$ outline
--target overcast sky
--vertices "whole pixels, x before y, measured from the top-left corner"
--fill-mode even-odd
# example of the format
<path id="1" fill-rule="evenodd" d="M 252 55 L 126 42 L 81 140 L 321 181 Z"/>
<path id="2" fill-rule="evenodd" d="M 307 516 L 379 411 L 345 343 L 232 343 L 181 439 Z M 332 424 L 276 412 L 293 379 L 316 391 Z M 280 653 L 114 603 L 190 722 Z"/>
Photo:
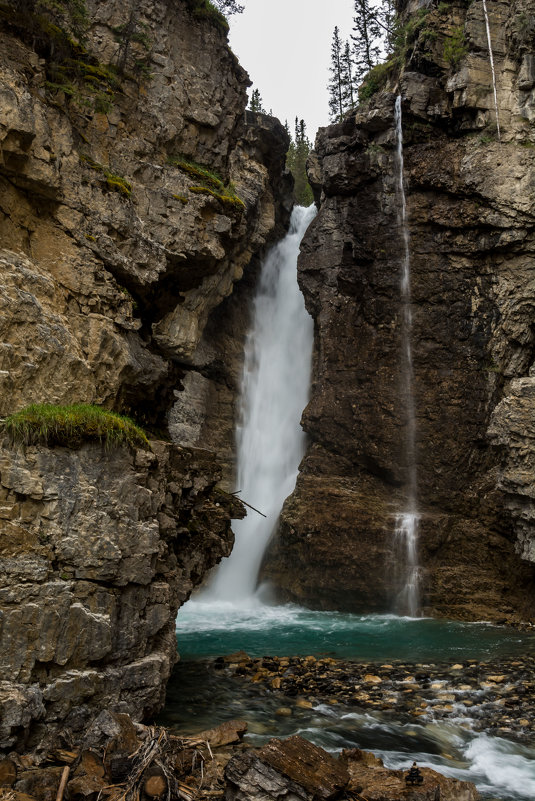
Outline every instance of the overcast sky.
<path id="1" fill-rule="evenodd" d="M 230 43 L 241 64 L 248 72 L 255 88 L 259 89 L 265 110 L 273 112 L 283 123 L 287 119 L 293 133 L 293 121 L 296 116 L 305 120 L 309 137 L 313 142 L 317 128 L 329 122 L 327 84 L 329 80 L 330 52 L 333 30 L 337 24 L 343 38 L 347 38 L 352 28 L 353 0 L 241 0 L 245 8 L 244 14 L 232 16 L 230 20 Z"/>

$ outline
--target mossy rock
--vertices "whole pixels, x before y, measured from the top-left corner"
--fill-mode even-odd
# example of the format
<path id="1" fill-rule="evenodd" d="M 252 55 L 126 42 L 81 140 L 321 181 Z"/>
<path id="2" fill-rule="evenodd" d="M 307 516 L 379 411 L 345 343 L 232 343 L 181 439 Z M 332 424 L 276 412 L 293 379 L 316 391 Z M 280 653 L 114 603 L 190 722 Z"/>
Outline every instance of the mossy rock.
<path id="1" fill-rule="evenodd" d="M 90 404 L 76 404 L 63 406 L 48 404 L 32 404 L 5 419 L 1 425 L 12 443 L 18 443 L 27 445 L 38 444 L 76 448 L 89 441 L 97 441 L 109 448 L 124 445 L 137 448 L 151 449 L 148 439 L 143 430 L 127 417 Z"/>

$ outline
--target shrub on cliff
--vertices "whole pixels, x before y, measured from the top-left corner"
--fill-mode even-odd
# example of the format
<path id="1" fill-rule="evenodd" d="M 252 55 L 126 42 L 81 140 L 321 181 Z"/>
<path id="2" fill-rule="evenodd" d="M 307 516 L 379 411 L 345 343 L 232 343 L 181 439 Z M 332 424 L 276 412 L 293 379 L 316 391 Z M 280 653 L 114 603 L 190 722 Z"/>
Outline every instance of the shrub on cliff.
<path id="1" fill-rule="evenodd" d="M 124 444 L 134 447 L 150 448 L 145 432 L 129 418 L 89 404 L 77 404 L 62 406 L 47 404 L 33 404 L 4 419 L 3 428 L 13 443 L 56 445 L 68 447 L 78 447 L 86 441 L 99 441 L 107 447 L 119 446 Z"/>

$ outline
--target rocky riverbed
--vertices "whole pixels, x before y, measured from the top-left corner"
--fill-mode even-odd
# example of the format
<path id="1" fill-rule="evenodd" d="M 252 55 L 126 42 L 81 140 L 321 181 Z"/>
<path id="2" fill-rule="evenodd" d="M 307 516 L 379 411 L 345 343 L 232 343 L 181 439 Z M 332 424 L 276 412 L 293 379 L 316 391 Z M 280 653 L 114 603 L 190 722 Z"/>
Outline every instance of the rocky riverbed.
<path id="1" fill-rule="evenodd" d="M 244 651 L 213 660 L 212 668 L 242 680 L 262 686 L 281 697 L 280 716 L 291 715 L 294 707 L 311 707 L 317 704 L 345 705 L 353 710 L 376 711 L 399 720 L 427 722 L 434 720 L 466 720 L 466 724 L 476 731 L 487 731 L 505 737 L 527 742 L 532 738 L 535 724 L 535 655 L 484 661 L 471 660 L 455 663 L 415 663 L 394 661 L 382 664 L 336 660 L 332 658 L 300 657 L 274 657 L 250 658 Z"/>

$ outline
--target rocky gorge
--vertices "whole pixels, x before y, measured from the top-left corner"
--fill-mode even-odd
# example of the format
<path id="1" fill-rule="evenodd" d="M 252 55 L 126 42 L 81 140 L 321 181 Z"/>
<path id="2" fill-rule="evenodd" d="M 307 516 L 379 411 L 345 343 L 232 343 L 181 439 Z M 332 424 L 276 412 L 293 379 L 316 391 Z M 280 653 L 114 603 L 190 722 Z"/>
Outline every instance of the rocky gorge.
<path id="1" fill-rule="evenodd" d="M 223 471 L 212 452 L 191 448 L 172 406 L 189 381 L 211 383 L 219 373 L 213 357 L 193 358 L 210 316 L 266 245 L 284 229 L 291 206 L 291 179 L 283 171 L 288 138 L 279 122 L 263 115 L 244 115 L 248 77 L 227 46 L 224 16 L 204 16 L 194 2 L 89 2 L 83 35 L 78 37 L 70 3 L 57 5 L 58 18 L 46 17 L 46 9 L 7 3 L 0 7 L 1 38 L 0 197 L 1 413 L 4 418 L 32 404 L 91 404 L 130 415 L 149 429 L 150 444 L 109 448 L 96 442 L 21 444 L 4 435 L 0 471 L 1 570 L 0 639 L 2 643 L 0 749 L 46 746 L 61 728 L 79 733 L 103 707 L 143 718 L 161 708 L 170 671 L 177 657 L 174 624 L 177 610 L 211 567 L 233 547 L 229 518 L 243 515 L 243 507 L 219 487 Z"/>
<path id="2" fill-rule="evenodd" d="M 497 89 L 497 121 L 483 7 L 480 2 L 402 2 L 398 4 L 404 25 L 395 57 L 367 79 L 381 88 L 344 121 L 320 130 L 308 169 L 320 209 L 303 242 L 298 277 L 315 324 L 315 362 L 310 400 L 302 419 L 310 441 L 295 491 L 284 506 L 279 532 L 266 559 L 265 572 L 285 598 L 322 608 L 361 612 L 391 610 L 401 583 L 391 558 L 396 517 L 404 509 L 409 478 L 403 453 L 407 427 L 407 397 L 400 372 L 401 324 L 399 293 L 402 245 L 396 184 L 394 104 L 401 95 L 405 186 L 410 247 L 412 332 L 421 603 L 424 613 L 469 619 L 526 620 L 533 616 L 532 506 L 531 437 L 533 340 L 533 72 L 533 3 L 496 1 L 488 4 Z"/>
<path id="3" fill-rule="evenodd" d="M 245 111 L 248 77 L 227 45 L 225 19 L 197 0 L 88 0 L 83 38 L 67 13 L 60 26 L 11 2 L 0 3 L 0 328 L 0 414 L 5 418 L 33 403 L 89 403 L 134 417 L 149 432 L 146 446 L 14 441 L 5 433 L 0 444 L 0 705 L 0 751 L 38 750 L 38 760 L 54 755 L 53 800 L 64 760 L 80 769 L 80 739 L 106 709 L 97 749 L 105 749 L 98 781 L 70 788 L 72 796 L 95 797 L 114 776 L 103 741 L 129 729 L 121 758 L 153 746 L 153 734 L 128 722 L 150 718 L 161 708 L 176 655 L 176 612 L 233 544 L 230 522 L 246 511 L 233 495 L 234 434 L 244 343 L 260 259 L 289 224 L 292 181 L 284 166 L 288 136 L 275 118 Z M 534 68 L 535 5 L 532 0 L 488 0 L 497 87 L 495 104 L 482 3 L 399 0 L 400 35 L 394 59 L 367 78 L 362 103 L 341 122 L 320 130 L 308 167 L 319 210 L 302 243 L 298 278 L 316 330 L 311 396 L 302 418 L 309 443 L 294 493 L 288 498 L 262 570 L 280 598 L 315 608 L 359 612 L 390 611 L 401 582 L 391 559 L 395 518 L 404 507 L 409 479 L 403 451 L 408 414 L 400 372 L 400 231 L 395 170 L 395 100 L 401 97 L 411 267 L 420 591 L 423 614 L 471 620 L 532 621 L 534 611 L 533 408 Z M 521 739 L 532 731 L 532 657 L 488 667 L 466 664 L 460 674 L 445 665 L 414 677 L 411 665 L 349 667 L 280 659 L 238 664 L 277 691 L 348 701 L 348 675 L 365 708 L 388 703 L 419 719 L 429 706 L 448 717 L 461 693 L 477 692 L 465 676 L 483 683 L 481 706 L 498 704 L 501 726 Z M 383 767 L 362 754 L 347 755 L 339 762 L 291 745 L 282 757 L 277 744 L 254 753 L 227 754 L 205 797 L 252 798 L 267 780 L 270 797 L 313 798 L 321 782 L 297 783 L 295 763 L 324 760 L 339 779 L 319 797 L 437 799 L 476 799 L 475 789 L 432 778 L 423 795 L 404 786 L 404 776 L 382 776 L 391 795 L 367 786 L 363 773 Z M 26 776 L 13 792 L 40 795 Z M 12 757 L 19 773 L 28 765 Z"/>

